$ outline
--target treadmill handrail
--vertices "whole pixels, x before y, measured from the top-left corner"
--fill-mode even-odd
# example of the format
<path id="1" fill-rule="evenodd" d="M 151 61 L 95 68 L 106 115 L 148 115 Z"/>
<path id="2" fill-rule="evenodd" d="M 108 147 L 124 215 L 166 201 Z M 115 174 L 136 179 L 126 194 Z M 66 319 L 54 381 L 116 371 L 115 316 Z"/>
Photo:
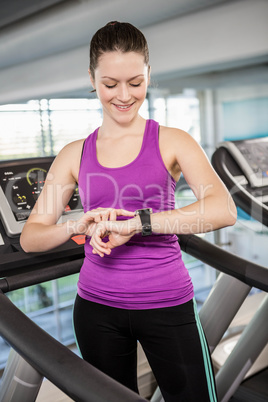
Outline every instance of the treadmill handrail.
<path id="1" fill-rule="evenodd" d="M 145 402 L 146 400 L 109 377 L 79 357 L 48 334 L 34 323 L 25 315 L 0 291 L 0 334 L 25 360 L 41 374 L 53 383 L 66 394 L 76 401 L 79 402 Z"/>
<path id="2" fill-rule="evenodd" d="M 0 279 L 0 290 L 4 293 L 11 291 L 38 284 L 44 282 L 60 278 L 74 274 L 79 272 L 83 262 L 84 258 L 74 260 L 57 264 L 50 263 L 52 264 L 41 268 L 31 267 L 31 270 L 27 272 L 23 272 L 16 274 L 12 274 L 12 273 L 8 276 Z"/>
<path id="3" fill-rule="evenodd" d="M 180 246 L 182 250 L 214 268 L 226 274 L 233 276 L 251 287 L 255 287 L 266 292 L 268 291 L 268 267 L 265 267 L 239 257 L 232 253 L 223 249 L 218 246 L 207 241 L 196 235 L 178 235 Z"/>
<path id="4" fill-rule="evenodd" d="M 211 243 L 196 235 L 177 235 L 180 246 L 182 250 L 223 273 L 230 275 L 251 286 L 267 292 L 268 290 L 268 268 L 242 258 Z M 0 279 L 0 289 L 4 293 L 58 278 L 79 272 L 83 259 L 76 260 L 34 270 L 27 272 L 21 273 Z"/>

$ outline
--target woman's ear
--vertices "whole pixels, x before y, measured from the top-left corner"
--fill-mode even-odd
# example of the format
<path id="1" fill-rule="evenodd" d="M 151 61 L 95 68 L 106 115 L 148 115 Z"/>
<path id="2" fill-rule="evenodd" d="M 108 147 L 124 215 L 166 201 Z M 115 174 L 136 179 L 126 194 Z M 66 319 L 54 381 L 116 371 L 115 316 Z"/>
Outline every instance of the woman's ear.
<path id="1" fill-rule="evenodd" d="M 90 69 L 88 69 L 88 72 L 90 77 L 90 81 L 94 91 L 95 91 L 95 85 L 94 80 L 90 71 Z"/>

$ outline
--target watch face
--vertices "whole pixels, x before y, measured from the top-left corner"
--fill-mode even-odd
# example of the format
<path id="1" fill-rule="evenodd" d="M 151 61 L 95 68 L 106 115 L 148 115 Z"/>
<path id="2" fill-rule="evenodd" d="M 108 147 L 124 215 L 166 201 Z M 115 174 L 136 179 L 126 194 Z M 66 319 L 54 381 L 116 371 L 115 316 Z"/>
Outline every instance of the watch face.
<path id="1" fill-rule="evenodd" d="M 135 211 L 135 215 L 141 215 L 139 214 L 144 213 L 151 214 L 152 212 L 152 208 L 148 208 L 144 209 L 140 209 Z"/>
<path id="2" fill-rule="evenodd" d="M 147 211 L 145 212 L 152 213 L 152 208 L 148 208 L 144 210 Z"/>

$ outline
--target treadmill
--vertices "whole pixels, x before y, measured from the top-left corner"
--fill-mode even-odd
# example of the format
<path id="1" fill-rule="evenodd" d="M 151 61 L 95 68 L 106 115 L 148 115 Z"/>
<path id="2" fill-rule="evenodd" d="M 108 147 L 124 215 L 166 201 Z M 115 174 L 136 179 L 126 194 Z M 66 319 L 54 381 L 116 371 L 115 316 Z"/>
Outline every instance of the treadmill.
<path id="1" fill-rule="evenodd" d="M 21 269 L 29 269 L 29 267 L 40 264 L 44 265 L 53 263 L 73 260 L 84 256 L 83 244 L 85 239 L 84 236 L 74 236 L 64 244 L 45 253 L 25 253 L 22 249 L 19 242 L 19 238 L 25 223 L 38 197 L 41 192 L 49 169 L 55 157 L 41 157 L 3 161 L 0 162 L 0 276 L 9 275 L 17 272 Z M 63 222 L 69 219 L 77 219 L 83 214 L 83 210 L 78 190 L 76 187 L 59 221 Z"/>
<path id="2" fill-rule="evenodd" d="M 236 205 L 253 218 L 260 222 L 267 227 L 268 225 L 268 137 L 256 139 L 232 141 L 222 142 L 212 156 L 212 163 L 215 169 L 231 193 Z"/>
<path id="3" fill-rule="evenodd" d="M 268 227 L 268 137 L 262 138 L 222 142 L 212 156 L 212 163 L 215 169 L 231 193 L 236 205 L 239 207 L 251 217 Z M 268 329 L 267 325 L 268 319 L 268 313 L 264 319 L 263 325 L 260 329 L 267 336 L 267 343 L 258 359 L 254 370 L 249 370 L 240 386 L 230 399 L 233 402 L 260 402 L 268 401 Z M 267 298 L 267 293 L 259 294 L 254 295 L 263 304 Z M 239 337 L 240 334 L 231 334 L 229 338 L 229 342 L 235 342 L 235 337 Z M 228 336 L 225 346 L 223 340 L 223 349 L 228 347 Z M 245 308 L 250 309 L 250 301 Z M 253 300 L 253 296 L 247 298 Z"/>

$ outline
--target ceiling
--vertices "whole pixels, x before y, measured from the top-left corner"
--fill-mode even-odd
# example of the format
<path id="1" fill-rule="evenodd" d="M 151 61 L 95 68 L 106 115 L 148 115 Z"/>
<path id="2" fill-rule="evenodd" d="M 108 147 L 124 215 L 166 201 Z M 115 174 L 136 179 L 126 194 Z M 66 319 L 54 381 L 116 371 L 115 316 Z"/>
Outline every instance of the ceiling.
<path id="1" fill-rule="evenodd" d="M 40 1 L 32 0 L 1 0 L 0 28 L 2 28 L 15 23 L 21 20 L 46 9 L 59 3 L 67 0 L 44 0 Z"/>
<path id="2" fill-rule="evenodd" d="M 171 19 L 223 3 L 229 2 L 231 0 L 137 0 L 133 1 L 123 0 L 44 0 L 40 1 L 32 0 L 0 0 L 5 3 L 3 8 L 1 5 L 0 28 L 0 69 L 55 54 L 61 53 L 80 46 L 88 45 L 89 39 L 95 31 L 109 21 L 115 19 L 122 21 L 128 21 L 141 29 Z M 27 43 L 27 52 L 25 47 Z"/>
<path id="3" fill-rule="evenodd" d="M 39 14 L 50 8 L 53 13 L 53 6 L 55 12 L 55 6 L 66 7 L 85 2 L 96 3 L 96 1 L 70 0 L 43 0 L 39 1 L 33 0 L 1 0 L 0 29 L 37 14 Z M 139 10 L 141 25 L 138 20 L 136 23 L 140 26 L 146 24 L 170 18 L 210 6 L 214 6 L 218 3 L 226 2 L 228 0 L 175 0 L 171 1 L 167 0 L 162 0 L 161 3 L 162 7 L 159 7 L 159 2 L 155 1 L 153 5 L 150 1 L 150 15 L 143 12 L 146 10 Z M 100 6 L 103 1 L 99 0 L 98 2 Z"/>
<path id="4" fill-rule="evenodd" d="M 39 61 L 48 61 L 61 55 L 66 54 L 88 45 L 91 36 L 99 27 L 111 20 L 128 21 L 147 32 L 153 32 L 155 27 L 166 27 L 165 23 L 183 21 L 186 17 L 214 9 L 221 11 L 223 5 L 238 3 L 239 7 L 243 7 L 243 0 L 105 0 L 0 0 L 1 5 L 0 22 L 0 83 L 1 81 L 1 72 L 14 71 Z M 209 82 L 211 86 L 222 85 L 228 71 L 228 80 L 236 80 L 248 74 L 253 75 L 255 66 L 260 73 L 261 80 L 267 76 L 267 70 L 268 54 L 261 57 L 257 55 L 249 60 L 241 58 L 238 63 L 228 64 L 221 63 L 196 69 L 184 71 L 183 69 L 157 75 L 159 88 L 167 86 L 172 90 L 178 90 L 184 85 L 188 85 L 190 81 L 195 83 L 196 88 L 201 88 Z M 81 96 L 89 91 L 83 92 L 82 88 L 68 88 L 68 95 Z M 228 25 L 225 30 L 228 36 Z M 194 27 L 189 26 L 189 31 Z M 156 33 L 161 36 L 161 31 Z M 63 89 L 60 94 L 64 95 Z M 251 0 L 257 2 L 262 0 Z M 178 76 L 180 80 L 178 85 Z"/>

